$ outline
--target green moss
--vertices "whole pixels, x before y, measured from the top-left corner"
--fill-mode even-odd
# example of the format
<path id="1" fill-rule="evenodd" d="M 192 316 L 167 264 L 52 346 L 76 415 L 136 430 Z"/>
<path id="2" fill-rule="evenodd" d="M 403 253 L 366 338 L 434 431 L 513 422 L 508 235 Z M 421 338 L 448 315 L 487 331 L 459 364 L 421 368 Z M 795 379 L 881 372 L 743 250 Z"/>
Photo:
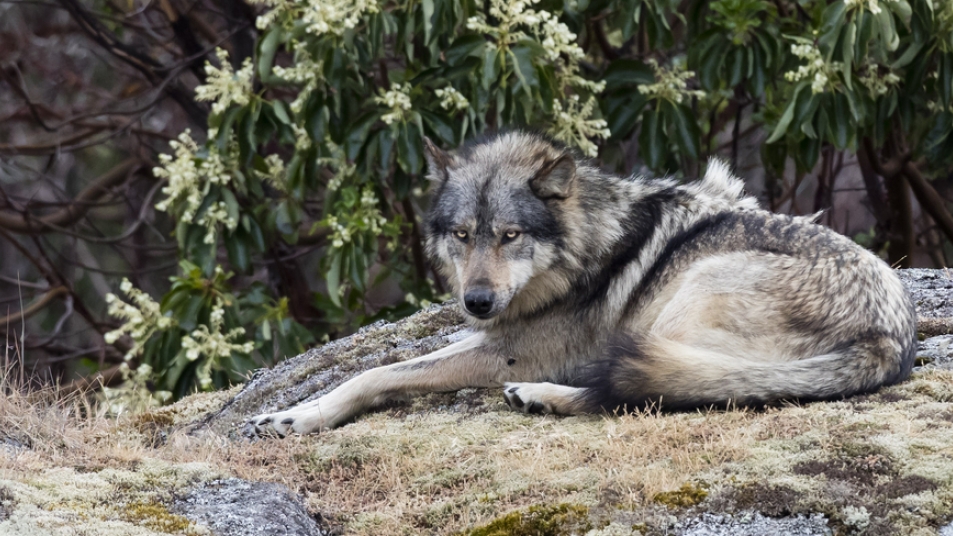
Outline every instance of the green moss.
<path id="1" fill-rule="evenodd" d="M 533 506 L 526 510 L 514 512 L 498 518 L 486 525 L 458 534 L 468 536 L 568 536 L 572 534 L 584 534 L 593 528 L 588 518 L 589 509 L 581 505 L 563 503 L 555 506 Z"/>
<path id="2" fill-rule="evenodd" d="M 702 488 L 689 483 L 684 483 L 679 490 L 657 493 L 653 498 L 653 502 L 673 508 L 686 507 L 697 505 L 708 497 L 708 492 Z"/>
<path id="3" fill-rule="evenodd" d="M 122 513 L 123 520 L 158 532 L 173 534 L 181 533 L 190 527 L 191 523 L 187 518 L 171 513 L 163 504 L 156 502 L 145 503 L 140 501 L 126 506 Z"/>

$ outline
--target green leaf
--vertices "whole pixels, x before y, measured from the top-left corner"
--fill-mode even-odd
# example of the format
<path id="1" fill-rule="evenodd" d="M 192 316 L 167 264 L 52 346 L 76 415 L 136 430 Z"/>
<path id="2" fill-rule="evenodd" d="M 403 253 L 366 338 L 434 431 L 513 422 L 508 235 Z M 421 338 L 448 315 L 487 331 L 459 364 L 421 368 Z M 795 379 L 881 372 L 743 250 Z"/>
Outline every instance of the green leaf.
<path id="1" fill-rule="evenodd" d="M 492 83 L 499 78 L 500 70 L 500 61 L 498 61 L 498 50 L 492 44 L 487 44 L 484 51 L 483 73 L 482 82 L 484 90 L 489 90 Z"/>
<path id="2" fill-rule="evenodd" d="M 279 25 L 270 29 L 262 40 L 259 49 L 259 57 L 257 66 L 259 78 L 264 82 L 268 83 L 275 78 L 272 74 L 272 67 L 281 36 L 282 31 Z"/>
<path id="3" fill-rule="evenodd" d="M 662 122 L 658 114 L 655 109 L 649 108 L 643 113 L 642 128 L 639 136 L 640 152 L 647 166 L 652 169 L 658 169 L 662 164 L 666 150 L 667 142 L 662 126 Z"/>
<path id="4" fill-rule="evenodd" d="M 438 114 L 424 110 L 419 110 L 425 124 L 433 134 L 435 134 L 446 146 L 453 146 L 457 145 L 456 137 L 453 126 L 449 120 Z"/>
<path id="5" fill-rule="evenodd" d="M 291 125 L 292 123 L 291 119 L 285 106 L 284 101 L 276 100 L 271 102 L 275 117 L 282 123 L 286 125 Z"/>
<path id="6" fill-rule="evenodd" d="M 844 27 L 844 22 L 847 12 L 846 7 L 846 3 L 842 1 L 834 1 L 824 10 L 818 43 L 826 60 L 830 61 L 833 51 L 841 32 Z"/>
<path id="7" fill-rule="evenodd" d="M 794 93 L 790 99 L 788 105 L 775 128 L 765 143 L 770 144 L 776 142 L 784 136 L 794 117 L 794 113 L 796 108 L 799 94 L 808 84 L 802 81 L 795 89 Z"/>
<path id="8" fill-rule="evenodd" d="M 611 63 L 603 75 L 602 80 L 606 82 L 607 91 L 627 86 L 634 86 L 654 83 L 654 75 L 652 69 L 647 65 L 641 61 L 630 59 L 618 59 Z"/>
<path id="9" fill-rule="evenodd" d="M 917 55 L 926 43 L 920 42 L 912 42 L 907 48 L 901 56 L 890 65 L 890 69 L 894 70 L 896 69 L 900 69 L 907 66 Z"/>
<path id="10" fill-rule="evenodd" d="M 738 85 L 743 79 L 745 63 L 745 49 L 741 48 L 736 48 L 729 63 L 730 67 L 730 72 L 728 85 L 731 87 Z"/>
<path id="11" fill-rule="evenodd" d="M 418 174 L 422 165 L 423 143 L 418 129 L 414 126 L 407 123 L 401 123 L 398 130 L 397 145 L 398 163 L 405 172 L 412 175 Z"/>
<path id="12" fill-rule="evenodd" d="M 937 82 L 941 102 L 944 110 L 950 107 L 951 101 L 953 97 L 953 53 L 945 53 L 940 58 Z"/>
<path id="13" fill-rule="evenodd" d="M 852 64 L 854 56 L 855 41 L 857 30 L 856 21 L 852 20 L 848 24 L 843 34 L 842 49 L 842 61 L 843 63 L 842 72 L 846 87 L 849 91 L 852 90 Z"/>
<path id="14" fill-rule="evenodd" d="M 245 233 L 240 229 L 233 233 L 228 233 L 224 240 L 229 261 L 232 266 L 240 273 L 249 273 L 251 265 L 248 246 L 246 239 Z"/>
<path id="15" fill-rule="evenodd" d="M 517 46 L 510 49 L 514 59 L 513 65 L 514 71 L 521 83 L 527 97 L 532 98 L 533 96 L 532 90 L 539 84 L 533 62 L 533 58 L 534 54 L 531 48 L 523 46 Z"/>
<path id="16" fill-rule="evenodd" d="M 686 106 L 673 104 L 668 101 L 662 101 L 662 109 L 667 119 L 674 127 L 676 135 L 676 140 L 680 148 L 687 156 L 693 160 L 697 160 L 700 153 L 700 130 L 691 109 Z"/>
<path id="17" fill-rule="evenodd" d="M 836 93 L 833 99 L 833 116 L 830 121 L 830 125 L 834 143 L 839 150 L 847 147 L 849 135 L 849 128 L 851 125 L 851 115 L 848 102 L 847 97 L 842 94 Z"/>
<path id="18" fill-rule="evenodd" d="M 453 43 L 444 53 L 447 63 L 451 65 L 456 65 L 462 60 L 469 56 L 482 46 L 486 45 L 486 39 L 481 35 L 474 35 L 464 35 L 455 39 Z"/>
<path id="19" fill-rule="evenodd" d="M 879 13 L 875 15 L 880 26 L 880 37 L 887 51 L 895 51 L 899 46 L 899 37 L 896 31 L 893 17 L 890 11 L 886 9 L 882 9 Z"/>
<path id="20" fill-rule="evenodd" d="M 621 90 L 605 99 L 605 116 L 613 139 L 623 139 L 629 135 L 635 127 L 638 120 L 647 101 L 647 97 L 641 93 Z"/>
<path id="21" fill-rule="evenodd" d="M 334 251 L 333 255 L 330 260 L 330 267 L 326 275 L 326 281 L 328 296 L 336 306 L 341 307 L 340 296 L 340 291 L 341 275 L 343 267 L 344 259 L 343 251 L 339 249 Z"/>
<path id="22" fill-rule="evenodd" d="M 347 134 L 346 143 L 346 150 L 347 158 L 352 161 L 357 160 L 360 151 L 366 142 L 371 128 L 375 124 L 379 118 L 378 112 L 374 111 L 367 111 L 355 120 Z"/>
<path id="23" fill-rule="evenodd" d="M 422 13 L 424 28 L 424 43 L 428 45 L 431 41 L 432 27 L 433 26 L 432 22 L 434 10 L 434 0 L 421 0 Z"/>

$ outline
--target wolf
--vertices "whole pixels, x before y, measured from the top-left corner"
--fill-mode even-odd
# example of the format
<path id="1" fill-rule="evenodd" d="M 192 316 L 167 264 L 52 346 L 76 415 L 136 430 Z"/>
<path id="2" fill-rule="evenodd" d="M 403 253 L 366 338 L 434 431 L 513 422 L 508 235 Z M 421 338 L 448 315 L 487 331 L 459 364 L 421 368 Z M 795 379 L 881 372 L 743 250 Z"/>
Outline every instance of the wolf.
<path id="1" fill-rule="evenodd" d="M 673 410 L 713 406 L 759 406 L 781 400 L 831 400 L 866 392 L 906 379 L 913 365 L 916 347 L 915 310 L 896 273 L 877 256 L 809 218 L 784 216 L 761 210 L 723 163 L 712 160 L 702 181 L 689 182 L 608 175 L 561 144 L 534 133 L 511 130 L 446 153 L 426 139 L 425 151 L 434 192 L 426 225 L 426 248 L 437 270 L 445 277 L 468 317 L 473 334 L 430 355 L 365 371 L 317 400 L 277 413 L 257 416 L 250 421 L 259 434 L 307 433 L 333 427 L 393 397 L 474 387 L 502 388 L 506 402 L 517 411 L 569 415 L 650 407 Z"/>

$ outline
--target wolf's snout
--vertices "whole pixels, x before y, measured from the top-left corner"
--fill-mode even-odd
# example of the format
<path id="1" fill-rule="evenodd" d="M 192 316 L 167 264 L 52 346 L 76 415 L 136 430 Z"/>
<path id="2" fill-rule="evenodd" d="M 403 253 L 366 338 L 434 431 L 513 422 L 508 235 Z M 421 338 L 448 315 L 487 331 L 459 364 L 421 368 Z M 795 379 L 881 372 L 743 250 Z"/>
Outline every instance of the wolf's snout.
<path id="1" fill-rule="evenodd" d="M 495 298 L 495 294 L 492 290 L 485 288 L 479 288 L 467 291 L 464 297 L 464 303 L 467 311 L 476 316 L 484 316 L 492 310 Z"/>

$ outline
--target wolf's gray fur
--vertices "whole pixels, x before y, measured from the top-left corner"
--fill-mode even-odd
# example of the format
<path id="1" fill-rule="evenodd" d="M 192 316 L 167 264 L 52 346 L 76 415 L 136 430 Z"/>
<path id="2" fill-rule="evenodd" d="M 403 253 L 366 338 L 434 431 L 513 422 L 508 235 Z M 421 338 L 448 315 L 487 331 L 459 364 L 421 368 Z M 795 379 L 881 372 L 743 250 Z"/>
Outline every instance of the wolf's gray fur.
<path id="1" fill-rule="evenodd" d="M 470 316 L 475 335 L 428 356 L 367 371 L 316 401 L 280 413 L 256 417 L 252 422 L 260 432 L 303 433 L 333 426 L 395 395 L 502 385 L 507 402 L 520 411 L 569 414 L 659 405 L 665 410 L 716 405 L 757 405 L 781 399 L 832 399 L 870 391 L 908 377 L 916 349 L 914 309 L 898 278 L 884 262 L 844 237 L 808 220 L 761 211 L 723 164 L 713 160 L 703 180 L 680 186 L 673 181 L 615 177 L 601 172 L 562 147 L 534 134 L 510 131 L 446 154 L 427 142 L 428 163 L 435 190 L 427 226 L 427 250 Z"/>

